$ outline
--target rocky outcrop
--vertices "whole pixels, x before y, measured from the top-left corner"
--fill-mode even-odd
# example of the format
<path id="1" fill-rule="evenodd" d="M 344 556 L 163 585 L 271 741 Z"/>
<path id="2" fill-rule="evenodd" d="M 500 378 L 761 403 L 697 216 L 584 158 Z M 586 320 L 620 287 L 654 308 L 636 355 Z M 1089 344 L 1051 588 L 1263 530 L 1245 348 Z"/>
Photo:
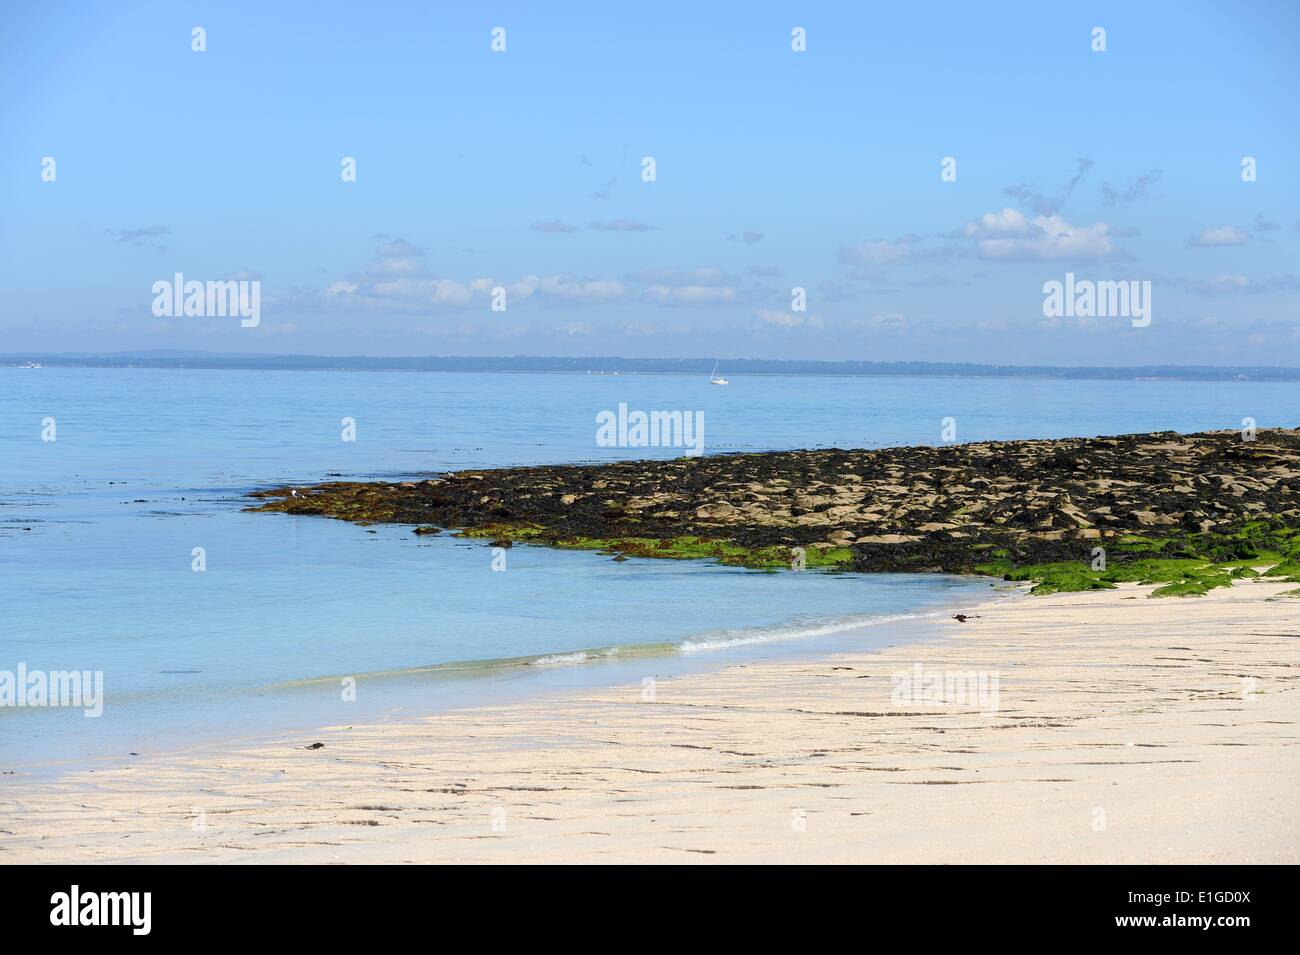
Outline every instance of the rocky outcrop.
<path id="1" fill-rule="evenodd" d="M 1134 538 L 1215 533 L 1261 518 L 1300 528 L 1300 431 L 1260 431 L 1253 442 L 1234 431 L 1181 435 L 1172 432 L 1108 437 L 996 442 L 867 450 L 804 450 L 585 465 L 547 466 L 469 471 L 404 483 L 342 482 L 258 492 L 260 509 L 330 516 L 364 523 L 393 522 L 457 529 L 496 538 L 546 542 L 680 539 L 689 536 L 746 548 L 834 548 L 851 555 L 850 566 L 860 570 L 969 570 L 995 552 L 1018 563 L 1084 559 L 1094 545 Z"/>

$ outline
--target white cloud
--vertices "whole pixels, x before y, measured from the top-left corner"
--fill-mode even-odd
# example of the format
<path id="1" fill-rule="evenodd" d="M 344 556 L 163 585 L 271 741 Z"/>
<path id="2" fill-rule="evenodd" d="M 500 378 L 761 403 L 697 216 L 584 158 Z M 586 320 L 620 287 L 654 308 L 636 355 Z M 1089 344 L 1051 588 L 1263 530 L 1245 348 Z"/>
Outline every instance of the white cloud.
<path id="1" fill-rule="evenodd" d="M 530 230 L 545 233 L 572 233 L 578 231 L 577 227 L 559 220 L 548 220 L 546 221 L 535 221 L 529 226 Z"/>
<path id="2" fill-rule="evenodd" d="M 652 231 L 656 227 L 633 220 L 625 219 L 618 219 L 606 222 L 594 221 L 589 223 L 589 228 L 600 231 L 616 231 L 631 232 Z"/>
<path id="3" fill-rule="evenodd" d="M 985 214 L 975 221 L 966 225 L 963 231 L 967 237 L 975 240 L 979 257 L 986 259 L 1008 261 L 1031 261 L 1065 259 L 1104 259 L 1118 256 L 1121 252 L 1108 236 L 1109 226 L 1102 222 L 1087 226 L 1074 226 L 1058 215 L 1040 215 L 1031 219 L 1015 209 L 1005 208 L 999 212 Z"/>
<path id="4" fill-rule="evenodd" d="M 868 319 L 855 322 L 857 326 L 877 332 L 904 332 L 909 329 L 910 325 L 904 314 L 897 312 L 882 314 L 877 314 Z"/>
<path id="5" fill-rule="evenodd" d="M 580 280 L 567 276 L 553 275 L 534 280 L 539 296 L 564 302 L 609 301 L 623 297 L 627 288 L 621 282 L 605 280 Z"/>
<path id="6" fill-rule="evenodd" d="M 505 288 L 508 307 L 535 297 L 569 303 L 588 301 L 607 301 L 624 296 L 626 289 L 622 283 L 597 280 L 584 280 L 562 275 L 539 276 L 526 274 L 512 283 L 482 276 L 464 280 L 429 275 L 421 258 L 425 251 L 403 239 L 381 236 L 382 244 L 377 248 L 375 260 L 360 274 L 332 282 L 320 293 L 320 300 L 333 307 L 420 312 L 431 309 L 477 307 L 486 306 L 495 287 Z"/>
<path id="7" fill-rule="evenodd" d="M 327 298 L 336 296 L 341 297 L 347 296 L 357 292 L 359 288 L 359 284 L 354 282 L 340 281 L 336 281 L 329 284 L 323 293 Z"/>
<path id="8" fill-rule="evenodd" d="M 1238 275 L 1218 275 L 1202 282 L 1194 283 L 1189 287 L 1192 291 L 1204 294 L 1227 294 L 1247 290 L 1251 285 L 1250 281 L 1246 276 Z"/>
<path id="9" fill-rule="evenodd" d="M 411 275 L 422 275 L 425 271 L 423 264 L 415 258 L 404 258 L 390 257 L 380 259 L 367 268 L 367 274 L 379 278 L 390 276 Z"/>
<path id="10" fill-rule="evenodd" d="M 108 234 L 115 236 L 119 242 L 140 246 L 151 244 L 156 248 L 161 249 L 166 248 L 157 241 L 163 237 L 171 235 L 172 231 L 167 225 L 151 225 L 139 228 L 118 230 L 108 229 Z"/>
<path id="11" fill-rule="evenodd" d="M 821 319 L 801 313 L 790 311 L 774 309 L 759 309 L 755 314 L 758 319 L 767 324 L 785 328 L 791 328 L 803 326 L 818 328 L 823 327 Z"/>
<path id="12" fill-rule="evenodd" d="M 963 234 L 973 238 L 1000 237 L 1014 236 L 1021 237 L 1031 235 L 1033 230 L 1030 222 L 1024 214 L 1012 208 L 1005 208 L 998 212 L 985 213 L 975 222 L 967 224 Z"/>
<path id="13" fill-rule="evenodd" d="M 655 269 L 645 269 L 629 274 L 627 280 L 633 283 L 640 284 L 674 286 L 723 286 L 733 284 L 733 280 L 718 268 L 707 267 L 691 270 Z"/>
<path id="14" fill-rule="evenodd" d="M 1249 241 L 1251 235 L 1239 228 L 1230 224 L 1218 227 L 1208 227 L 1195 236 L 1188 240 L 1188 245 L 1195 247 L 1216 247 L 1242 245 Z"/>
<path id="15" fill-rule="evenodd" d="M 400 237 L 383 242 L 376 250 L 378 256 L 382 257 L 403 258 L 409 258 L 418 257 L 424 255 L 424 250 Z"/>
<path id="16" fill-rule="evenodd" d="M 517 282 L 508 284 L 484 277 L 465 281 L 425 277 L 399 277 L 390 280 L 334 281 L 321 294 L 326 303 L 334 306 L 419 311 L 440 307 L 457 308 L 488 301 L 492 288 L 500 285 L 506 289 L 508 304 L 514 304 L 530 297 L 539 286 L 536 277 L 526 277 Z"/>
<path id="17" fill-rule="evenodd" d="M 741 298 L 734 278 L 715 267 L 688 269 L 648 269 L 630 274 L 622 280 L 556 274 L 541 276 L 529 274 L 510 282 L 491 277 L 464 279 L 430 275 L 422 259 L 424 252 L 404 240 L 380 236 L 384 242 L 366 269 L 330 283 L 303 304 L 323 302 L 335 309 L 396 310 L 417 313 L 430 310 L 485 307 L 495 287 L 505 287 L 508 308 L 529 300 L 569 305 L 631 301 L 667 306 L 735 303 Z M 590 333 L 574 324 L 561 330 L 569 335 Z"/>
<path id="18" fill-rule="evenodd" d="M 642 300 L 662 305 L 682 305 L 735 302 L 738 296 L 733 278 L 717 268 L 705 267 L 696 269 L 644 269 L 628 275 L 626 280 L 637 288 L 638 295 Z"/>
<path id="19" fill-rule="evenodd" d="M 1239 274 L 1222 274 L 1203 281 L 1188 283 L 1188 290 L 1195 293 L 1209 295 L 1220 295 L 1240 293 L 1258 294 L 1284 292 L 1288 293 L 1300 291 L 1300 275 L 1288 274 L 1275 276 L 1260 280 L 1255 280 Z"/>
<path id="20" fill-rule="evenodd" d="M 901 239 L 895 242 L 880 240 L 867 241 L 841 247 L 840 260 L 848 264 L 862 266 L 872 266 L 896 263 L 906 260 L 911 254 L 911 245 L 907 239 Z"/>
<path id="21" fill-rule="evenodd" d="M 660 284 L 655 284 L 644 287 L 644 295 L 648 300 L 661 304 L 686 304 L 729 302 L 736 300 L 736 292 L 734 288 L 726 286 L 696 285 L 672 286 Z"/>

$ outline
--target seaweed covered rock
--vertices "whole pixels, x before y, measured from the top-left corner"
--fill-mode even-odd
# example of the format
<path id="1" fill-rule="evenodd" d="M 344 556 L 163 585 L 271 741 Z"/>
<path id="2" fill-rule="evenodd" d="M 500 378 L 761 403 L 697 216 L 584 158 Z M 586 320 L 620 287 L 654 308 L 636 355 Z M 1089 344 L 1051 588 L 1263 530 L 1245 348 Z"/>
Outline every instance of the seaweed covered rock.
<path id="1" fill-rule="evenodd" d="M 1041 568 L 1024 579 L 1045 580 L 1045 566 L 1085 563 L 1085 580 L 1055 572 L 1055 589 L 1078 589 L 1123 578 L 1188 584 L 1169 561 L 1212 562 L 1217 568 L 1193 578 L 1229 578 L 1224 562 L 1286 564 L 1292 557 L 1292 530 L 1300 526 L 1300 431 L 1272 430 L 1247 441 L 1236 431 L 1182 435 L 1171 432 L 1106 437 L 991 442 L 869 450 L 825 449 L 691 457 L 664 460 L 465 471 L 407 483 L 343 482 L 257 492 L 260 510 L 327 516 L 362 523 L 392 522 L 457 529 L 472 537 L 602 549 L 635 556 L 714 559 L 752 567 L 826 566 L 863 571 L 931 571 L 996 573 L 1014 578 L 1026 568 Z M 1108 567 L 1094 568 L 1097 548 L 1107 555 Z"/>

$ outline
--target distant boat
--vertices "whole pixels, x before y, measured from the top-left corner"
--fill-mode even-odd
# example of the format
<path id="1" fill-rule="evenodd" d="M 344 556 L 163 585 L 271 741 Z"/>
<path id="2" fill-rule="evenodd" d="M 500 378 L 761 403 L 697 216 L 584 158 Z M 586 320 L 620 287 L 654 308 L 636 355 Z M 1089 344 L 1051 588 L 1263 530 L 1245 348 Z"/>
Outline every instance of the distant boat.
<path id="1" fill-rule="evenodd" d="M 32 362 L 28 361 L 23 367 L 28 368 L 34 368 L 38 369 L 42 367 L 41 363 L 37 362 Z"/>
<path id="2" fill-rule="evenodd" d="M 711 375 L 710 384 L 715 385 L 727 385 L 730 383 L 726 378 L 718 376 L 717 372 L 719 363 L 715 362 L 715 367 Z"/>

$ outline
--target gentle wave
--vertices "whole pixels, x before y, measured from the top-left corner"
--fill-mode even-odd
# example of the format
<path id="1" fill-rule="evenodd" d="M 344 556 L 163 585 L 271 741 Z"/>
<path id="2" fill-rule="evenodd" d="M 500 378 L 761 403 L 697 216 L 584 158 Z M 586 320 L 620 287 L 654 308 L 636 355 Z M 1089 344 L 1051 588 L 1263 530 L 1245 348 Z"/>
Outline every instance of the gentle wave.
<path id="1" fill-rule="evenodd" d="M 577 651 L 565 653 L 546 655 L 530 661 L 530 665 L 537 666 L 557 666 L 581 664 L 614 657 L 620 653 L 620 647 L 610 647 L 597 651 Z"/>
<path id="2" fill-rule="evenodd" d="M 438 678 L 486 676 L 503 671 L 528 667 L 549 668 L 583 665 L 681 653 L 690 654 L 819 637 L 891 623 L 942 616 L 940 611 L 916 613 L 856 615 L 814 623 L 796 623 L 722 631 L 673 643 L 652 643 L 579 649 L 530 656 L 459 661 L 357 674 L 353 675 L 357 680 L 394 679 L 426 677 Z M 279 684 L 280 688 L 305 687 L 338 682 L 342 676 L 310 678 Z"/>
<path id="3" fill-rule="evenodd" d="M 681 652 L 690 653 L 744 646 L 748 646 L 828 635 L 871 626 L 913 619 L 938 616 L 938 612 L 856 616 L 814 625 L 788 625 L 772 628 L 751 628 L 724 632 L 717 636 L 699 639 L 687 639 L 677 646 Z"/>

